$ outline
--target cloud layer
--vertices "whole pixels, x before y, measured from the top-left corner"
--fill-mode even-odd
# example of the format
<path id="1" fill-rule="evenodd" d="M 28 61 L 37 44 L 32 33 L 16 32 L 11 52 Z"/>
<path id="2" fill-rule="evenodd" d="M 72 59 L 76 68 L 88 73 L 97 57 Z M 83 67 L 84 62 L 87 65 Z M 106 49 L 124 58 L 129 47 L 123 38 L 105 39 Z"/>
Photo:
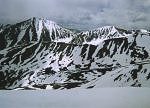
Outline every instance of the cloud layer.
<path id="1" fill-rule="evenodd" d="M 144 28 L 149 29 L 150 27 L 150 0 L 113 0 L 115 1 L 109 0 L 0 0 L 0 23 L 13 23 L 27 19 L 35 16 L 36 17 L 43 17 L 48 18 L 57 22 L 63 25 L 69 26 L 73 28 L 86 29 L 90 29 L 107 25 L 112 25 L 125 28 Z"/>

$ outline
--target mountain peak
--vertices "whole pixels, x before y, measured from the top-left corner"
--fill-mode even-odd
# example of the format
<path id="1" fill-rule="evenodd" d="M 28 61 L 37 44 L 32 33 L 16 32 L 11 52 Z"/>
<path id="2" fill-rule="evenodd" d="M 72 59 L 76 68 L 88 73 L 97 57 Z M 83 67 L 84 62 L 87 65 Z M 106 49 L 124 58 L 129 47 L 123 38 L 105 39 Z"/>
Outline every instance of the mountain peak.
<path id="1" fill-rule="evenodd" d="M 38 37 L 38 41 L 40 37 L 43 30 L 43 29 L 47 29 L 48 30 L 51 35 L 53 30 L 54 30 L 54 31 L 59 28 L 60 28 L 56 23 L 56 22 L 43 18 L 39 18 L 33 17 L 32 19 L 35 26 Z"/>
<path id="2" fill-rule="evenodd" d="M 56 25 L 57 23 L 49 19 L 45 18 L 43 18 L 33 17 L 32 20 L 38 22 L 42 21 L 43 23 L 54 24 Z"/>
<path id="3" fill-rule="evenodd" d="M 145 87 L 150 86 L 150 48 L 149 44 L 150 36 L 149 31 L 141 29 L 142 30 L 126 30 L 122 29 L 112 26 L 106 26 L 92 30 L 86 31 L 82 31 L 79 33 L 73 32 L 58 25 L 54 22 L 50 20 L 42 18 L 34 18 L 12 25 L 2 28 L 2 32 L 0 32 L 1 39 L 0 46 L 0 85 L 0 89 L 15 89 L 20 88 L 29 89 L 46 89 L 50 87 L 57 89 L 68 89 L 78 87 L 84 88 L 111 87 L 120 87 L 131 86 L 138 87 L 142 86 Z"/>

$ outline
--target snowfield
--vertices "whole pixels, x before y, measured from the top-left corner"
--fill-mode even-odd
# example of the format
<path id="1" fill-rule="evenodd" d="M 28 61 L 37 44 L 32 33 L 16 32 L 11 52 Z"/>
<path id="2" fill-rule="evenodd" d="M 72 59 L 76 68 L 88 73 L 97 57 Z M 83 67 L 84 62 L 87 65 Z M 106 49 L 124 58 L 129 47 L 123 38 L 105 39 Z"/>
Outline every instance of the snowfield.
<path id="1" fill-rule="evenodd" d="M 0 104 L 1 108 L 150 108 L 150 88 L 131 88 L 125 87 L 127 88 L 106 88 L 94 89 L 96 88 L 90 89 L 82 89 L 62 90 L 33 90 L 28 91 L 26 90 L 18 91 L 12 90 L 14 91 L 9 91 L 5 90 L 0 92 Z"/>

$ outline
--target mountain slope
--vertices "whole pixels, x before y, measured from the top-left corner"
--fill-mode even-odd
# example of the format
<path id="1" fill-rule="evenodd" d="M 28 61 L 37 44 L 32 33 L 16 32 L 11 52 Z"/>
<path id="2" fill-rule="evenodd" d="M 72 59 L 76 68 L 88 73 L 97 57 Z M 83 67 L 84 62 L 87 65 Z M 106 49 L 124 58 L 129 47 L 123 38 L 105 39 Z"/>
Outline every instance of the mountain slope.
<path id="1" fill-rule="evenodd" d="M 76 87 L 91 88 L 96 87 L 133 86 L 139 86 L 150 87 L 150 66 L 149 62 L 150 46 L 149 48 L 150 40 L 150 32 L 145 30 L 125 30 L 114 27 L 108 26 L 102 28 L 98 28 L 94 30 L 86 31 L 79 33 L 75 33 L 71 31 L 59 26 L 54 22 L 47 20 L 34 18 L 29 20 L 10 26 L 4 29 L 0 34 L 2 40 L 1 43 L 6 43 L 1 47 L 0 54 L 0 75 L 1 73 L 0 88 L 3 89 L 47 89 L 52 88 L 56 89 L 60 88 L 61 89 L 66 88 L 68 89 Z"/>
<path id="2" fill-rule="evenodd" d="M 5 28 L 1 33 L 0 31 L 0 36 L 2 40 L 3 44 L 0 47 L 0 49 L 3 49 L 9 47 L 20 45 L 32 43 L 40 41 L 62 41 L 64 39 L 65 42 L 70 40 L 74 34 L 71 31 L 61 27 L 54 22 L 46 19 L 37 18 L 34 18 L 27 20 L 23 22 L 19 23 L 6 27 Z"/>

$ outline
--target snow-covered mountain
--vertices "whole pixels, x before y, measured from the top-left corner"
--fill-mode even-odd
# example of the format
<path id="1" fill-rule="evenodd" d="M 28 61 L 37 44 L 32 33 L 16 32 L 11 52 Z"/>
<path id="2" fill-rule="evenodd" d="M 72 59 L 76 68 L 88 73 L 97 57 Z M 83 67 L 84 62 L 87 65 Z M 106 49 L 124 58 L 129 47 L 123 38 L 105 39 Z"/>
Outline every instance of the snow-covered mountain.
<path id="1" fill-rule="evenodd" d="M 0 89 L 62 89 L 66 88 L 68 89 L 78 87 L 84 88 L 103 87 L 113 87 L 117 86 L 121 87 L 130 86 L 139 87 L 141 86 L 146 87 L 150 87 L 150 61 L 149 57 L 150 53 L 150 32 L 146 30 L 126 30 L 122 29 L 112 26 L 107 26 L 87 31 L 75 32 L 60 26 L 56 23 L 52 21 L 45 19 L 37 18 L 33 18 L 26 21 L 18 23 L 14 25 L 10 25 L 6 27 L 2 27 L 0 34 L 0 76 Z"/>
<path id="2" fill-rule="evenodd" d="M 0 49 L 3 49 L 9 47 L 20 45 L 26 44 L 33 43 L 41 41 L 48 41 L 46 42 L 55 41 L 60 41 L 66 42 L 70 41 L 74 34 L 71 31 L 61 27 L 54 22 L 46 19 L 38 18 L 33 18 L 26 21 L 19 23 L 18 23 L 14 25 L 3 27 L 1 34 L 0 34 L 2 41 L 4 44 L 0 46 Z M 64 40 L 65 38 L 65 41 Z"/>
<path id="3" fill-rule="evenodd" d="M 73 39 L 72 43 L 77 44 L 85 44 L 98 45 L 105 40 L 116 38 L 129 36 L 131 33 L 131 31 L 123 30 L 122 28 L 122 30 L 117 28 L 113 26 L 105 26 L 103 27 L 87 31 L 85 31 L 78 33 L 77 37 Z"/>

